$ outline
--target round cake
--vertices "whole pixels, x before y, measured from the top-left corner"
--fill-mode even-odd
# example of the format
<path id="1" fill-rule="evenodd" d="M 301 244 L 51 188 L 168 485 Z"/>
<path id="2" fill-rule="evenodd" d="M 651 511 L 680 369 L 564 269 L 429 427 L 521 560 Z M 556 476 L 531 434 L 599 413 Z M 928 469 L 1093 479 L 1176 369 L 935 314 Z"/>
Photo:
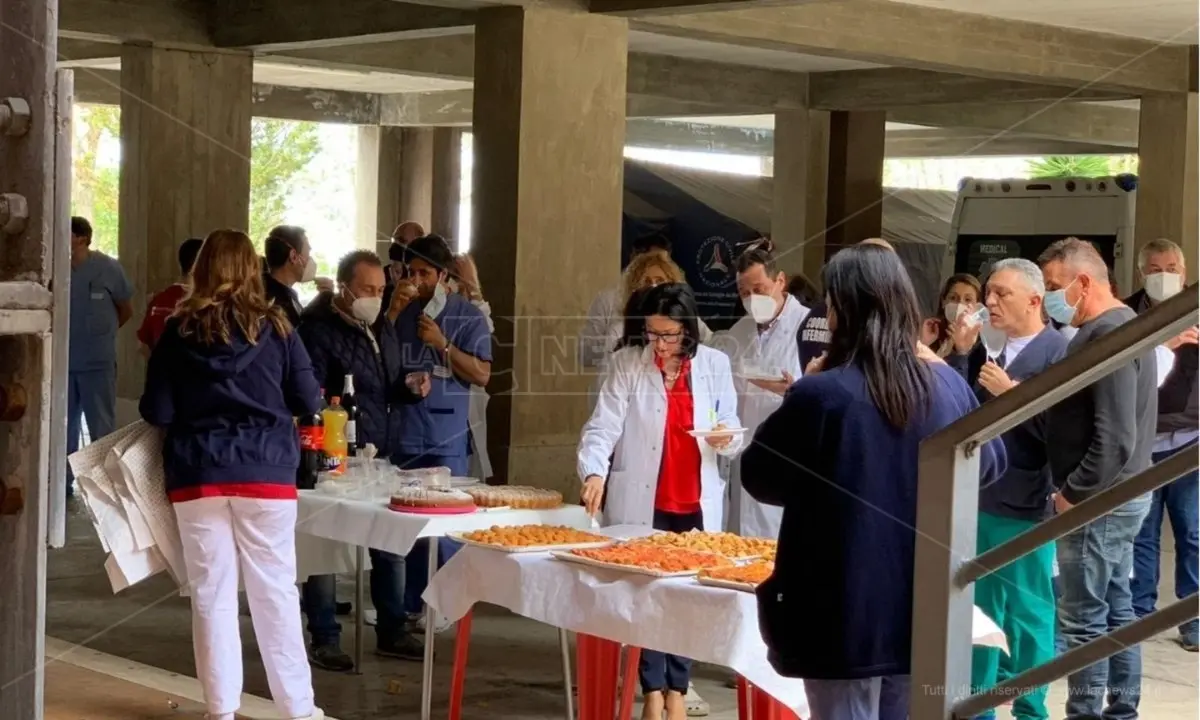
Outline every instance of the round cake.
<path id="1" fill-rule="evenodd" d="M 434 488 L 412 487 L 397 490 L 391 495 L 390 506 L 400 508 L 449 508 L 472 507 L 476 504 L 471 496 L 459 490 Z"/>
<path id="2" fill-rule="evenodd" d="M 508 507 L 516 509 L 553 509 L 561 506 L 564 501 L 560 492 L 527 486 L 481 486 L 465 488 L 463 491 L 471 497 L 478 507 Z"/>

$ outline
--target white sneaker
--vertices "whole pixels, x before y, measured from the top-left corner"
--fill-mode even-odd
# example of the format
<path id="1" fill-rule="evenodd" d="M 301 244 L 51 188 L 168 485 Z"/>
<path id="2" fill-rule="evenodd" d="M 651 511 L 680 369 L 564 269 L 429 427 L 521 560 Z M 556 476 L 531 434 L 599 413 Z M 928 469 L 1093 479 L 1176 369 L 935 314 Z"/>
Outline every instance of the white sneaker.
<path id="1" fill-rule="evenodd" d="M 688 717 L 707 717 L 710 713 L 710 708 L 709 703 L 702 698 L 695 690 L 694 684 L 689 683 L 688 690 L 685 699 L 686 713 Z"/>
<path id="2" fill-rule="evenodd" d="M 434 634 L 440 634 L 450 629 L 455 624 L 439 613 L 435 613 L 434 623 Z M 417 632 L 425 633 L 426 629 L 426 614 L 422 613 L 415 621 L 415 628 Z"/>
<path id="3" fill-rule="evenodd" d="M 377 623 L 377 610 L 370 608 L 364 610 L 363 614 L 364 620 L 364 625 L 369 626 L 375 626 Z"/>
<path id="4" fill-rule="evenodd" d="M 311 715 L 299 718 L 295 718 L 292 720 L 326 720 L 326 715 L 322 710 L 315 707 Z"/>

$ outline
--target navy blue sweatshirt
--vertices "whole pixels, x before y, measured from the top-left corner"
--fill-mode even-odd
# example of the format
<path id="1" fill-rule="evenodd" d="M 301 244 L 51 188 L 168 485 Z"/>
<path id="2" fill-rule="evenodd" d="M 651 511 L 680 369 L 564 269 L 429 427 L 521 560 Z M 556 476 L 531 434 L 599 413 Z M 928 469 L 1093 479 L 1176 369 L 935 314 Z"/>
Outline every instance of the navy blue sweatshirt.
<path id="1" fill-rule="evenodd" d="M 139 412 L 147 423 L 167 429 L 163 449 L 167 492 L 174 502 L 216 495 L 246 495 L 256 497 L 295 497 L 295 481 L 299 458 L 298 434 L 292 417 L 316 412 L 320 406 L 319 391 L 308 355 L 296 332 L 282 336 L 265 320 L 256 343 L 251 345 L 239 331 L 231 344 L 202 345 L 195 337 L 180 337 L 178 321 L 172 317 L 150 358 Z"/>
<path id="2" fill-rule="evenodd" d="M 792 386 L 780 407 L 758 428 L 753 441 L 740 458 L 743 487 L 758 501 L 784 507 L 775 572 L 757 591 L 760 625 L 772 665 L 782 676 L 815 679 L 851 679 L 910 673 L 914 555 L 919 447 L 923 439 L 974 410 L 979 405 L 965 381 L 950 366 L 930 363 L 932 392 L 929 409 L 902 431 L 891 425 L 870 399 L 864 373 L 855 365 L 846 365 L 805 377 Z M 980 447 L 980 481 L 991 482 L 1005 470 L 1005 451 L 998 438 Z"/>
<path id="3" fill-rule="evenodd" d="M 1007 453 L 1008 467 L 1003 476 L 994 483 L 983 486 L 980 491 L 979 511 L 997 516 L 1038 522 L 1050 515 L 1050 497 L 1053 487 L 1046 445 L 1046 414 L 1042 413 L 1001 435 Z M 1040 373 L 1066 356 L 1068 340 L 1057 330 L 1047 325 L 1015 358 L 1007 362 L 1004 369 L 1013 381 L 1024 381 Z M 994 397 L 979 385 L 977 379 L 984 362 L 972 362 L 980 353 L 973 351 L 970 355 L 952 354 L 946 358 L 947 363 L 965 377 L 969 377 L 978 400 L 982 403 Z M 986 349 L 980 359 L 986 362 Z"/>

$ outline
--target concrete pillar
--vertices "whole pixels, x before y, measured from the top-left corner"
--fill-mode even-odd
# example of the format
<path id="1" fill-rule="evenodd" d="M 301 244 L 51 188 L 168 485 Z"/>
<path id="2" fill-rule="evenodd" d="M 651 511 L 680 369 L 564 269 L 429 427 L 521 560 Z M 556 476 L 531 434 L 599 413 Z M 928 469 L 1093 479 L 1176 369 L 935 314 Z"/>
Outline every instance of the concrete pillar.
<path id="1" fill-rule="evenodd" d="M 609 275 L 595 270 L 619 265 L 622 200 L 622 157 L 625 127 L 627 22 L 617 17 L 504 7 L 480 9 L 475 38 L 473 217 L 472 246 L 496 326 L 488 433 L 492 459 L 498 478 L 577 492 L 575 450 L 587 410 L 587 391 L 591 378 L 576 372 L 577 340 L 589 302 L 609 283 Z"/>
<path id="2" fill-rule="evenodd" d="M 1197 164 L 1197 93 L 1143 96 L 1141 100 L 1139 131 L 1139 179 L 1136 204 L 1135 244 L 1137 248 L 1157 238 L 1168 238 L 1183 248 L 1189 274 L 1188 281 L 1194 283 L 1200 270 L 1197 260 L 1198 205 Z"/>
<path id="3" fill-rule="evenodd" d="M 375 126 L 358 126 L 357 131 L 357 158 L 355 172 L 355 199 L 356 203 L 354 240 L 356 249 L 376 250 L 378 243 L 388 241 L 391 228 L 382 229 L 378 226 L 381 214 L 380 177 L 381 162 L 380 151 L 382 128 Z"/>
<path id="4" fill-rule="evenodd" d="M 401 172 L 403 137 L 403 127 L 381 127 L 372 129 L 378 133 L 376 176 L 375 232 L 378 244 L 388 242 L 395 227 L 402 221 L 401 206 Z"/>
<path id="5" fill-rule="evenodd" d="M 249 221 L 252 61 L 249 53 L 199 52 L 126 44 L 121 51 L 121 128 L 122 160 L 119 196 L 119 257 L 134 287 L 135 318 L 120 334 L 118 345 L 118 396 L 136 400 L 142 393 L 144 369 L 134 333 L 149 296 L 176 281 L 178 274 L 177 245 L 190 236 L 204 236 L 217 227 L 246 228 Z"/>
<path id="6" fill-rule="evenodd" d="M 830 112 L 829 128 L 828 183 L 825 242 L 825 255 L 829 257 L 843 247 L 854 244 L 864 239 L 881 236 L 882 220 L 882 179 L 885 143 L 886 113 L 881 111 Z"/>
<path id="7" fill-rule="evenodd" d="M 774 132 L 772 236 L 781 268 L 790 276 L 801 273 L 818 283 L 825 258 L 825 243 L 826 211 L 830 150 L 830 113 L 821 111 L 795 110 L 778 110 L 775 115 Z"/>
<path id="8" fill-rule="evenodd" d="M 393 226 L 404 221 L 416 221 L 429 232 L 432 224 L 434 135 L 434 128 L 410 128 L 403 128 L 401 136 L 400 161 L 399 208 L 400 214 Z"/>
<path id="9" fill-rule="evenodd" d="M 432 186 L 430 231 L 441 234 L 451 241 L 452 246 L 456 247 L 459 239 L 459 208 L 461 192 L 461 170 L 462 130 L 454 127 L 439 127 L 433 129 Z"/>

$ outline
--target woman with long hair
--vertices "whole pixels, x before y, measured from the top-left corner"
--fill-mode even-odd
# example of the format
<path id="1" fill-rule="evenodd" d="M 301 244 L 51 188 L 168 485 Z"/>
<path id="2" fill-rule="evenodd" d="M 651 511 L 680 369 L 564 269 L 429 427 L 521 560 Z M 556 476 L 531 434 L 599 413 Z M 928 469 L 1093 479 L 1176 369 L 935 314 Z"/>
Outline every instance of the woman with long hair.
<path id="1" fill-rule="evenodd" d="M 922 342 L 943 358 L 956 350 L 956 341 L 962 341 L 963 337 L 962 332 L 956 332 L 960 325 L 960 318 L 981 308 L 982 286 L 977 277 L 964 273 L 959 273 L 949 277 L 942 286 L 938 299 L 938 316 L 926 319 L 922 325 Z M 962 353 L 969 352 L 972 347 L 968 346 Z"/>
<path id="2" fill-rule="evenodd" d="M 210 720 L 232 720 L 239 707 L 243 680 L 238 612 L 239 571 L 244 583 L 256 636 L 273 698 L 283 718 L 317 720 L 325 715 L 314 707 L 311 676 L 301 628 L 295 559 L 296 473 L 299 462 L 299 443 L 293 417 L 318 412 L 319 390 L 307 352 L 281 310 L 265 298 L 259 260 L 247 235 L 235 230 L 216 230 L 207 237 L 193 269 L 190 294 L 180 303 L 151 355 L 139 412 L 148 423 L 164 429 L 163 455 L 167 494 L 174 505 L 191 594 L 195 660 Z"/>
<path id="3" fill-rule="evenodd" d="M 719 474 L 717 456 L 735 454 L 742 444 L 740 432 L 715 433 L 699 441 L 690 432 L 740 428 L 730 363 L 726 354 L 700 344 L 695 299 L 685 284 L 663 284 L 648 290 L 639 314 L 644 317 L 643 332 L 610 357 L 595 410 L 583 430 L 578 453 L 578 475 L 583 484 L 582 497 L 589 513 L 595 515 L 607 490 L 604 514 L 609 525 L 632 524 L 678 532 L 698 529 L 721 530 L 726 483 Z M 685 658 L 645 649 L 641 657 L 639 671 L 644 698 L 643 720 L 682 720 L 685 716 L 691 662 Z M 630 330 L 637 328 L 637 319 L 631 319 Z"/>
<path id="4" fill-rule="evenodd" d="M 839 251 L 823 269 L 831 337 L 827 355 L 813 361 L 786 396 L 781 407 L 762 424 L 740 460 L 744 488 L 758 501 L 784 507 L 775 572 L 758 590 L 760 621 L 772 665 L 782 676 L 803 678 L 813 716 L 825 720 L 889 720 L 907 717 L 910 666 L 913 577 L 919 448 L 923 439 L 967 414 L 978 405 L 962 376 L 932 355 L 932 362 L 917 355 L 920 314 L 909 276 L 895 253 L 872 245 L 857 245 Z M 1005 470 L 1003 443 L 998 438 L 980 447 L 980 475 L 989 482 Z"/>

